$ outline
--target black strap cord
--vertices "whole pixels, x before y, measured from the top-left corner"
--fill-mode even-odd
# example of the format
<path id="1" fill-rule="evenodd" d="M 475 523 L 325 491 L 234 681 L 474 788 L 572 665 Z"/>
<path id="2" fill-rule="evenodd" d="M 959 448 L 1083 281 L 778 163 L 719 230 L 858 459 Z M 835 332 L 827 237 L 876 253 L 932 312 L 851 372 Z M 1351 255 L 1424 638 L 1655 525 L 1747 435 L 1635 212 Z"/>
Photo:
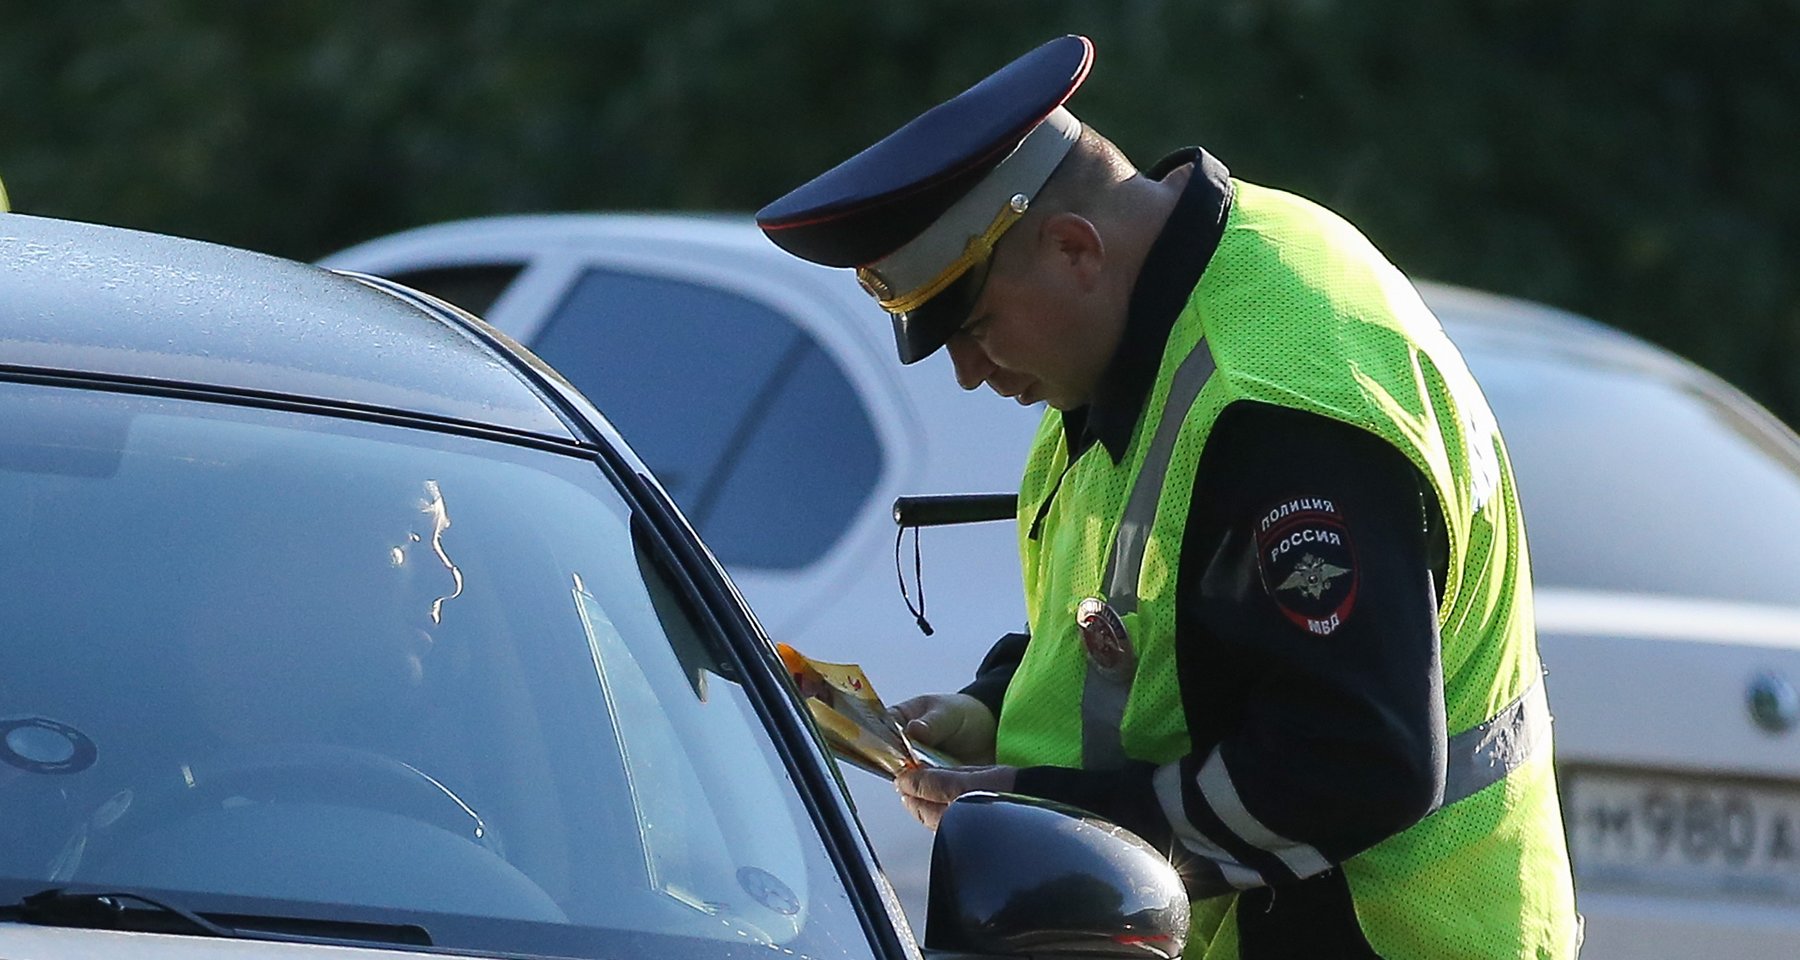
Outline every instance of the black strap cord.
<path id="1" fill-rule="evenodd" d="M 914 615 L 917 626 L 925 636 L 932 636 L 934 631 L 926 618 L 925 609 L 925 597 L 922 579 L 922 560 L 919 539 L 919 526 L 910 527 L 902 526 L 897 530 L 894 554 L 897 578 L 902 596 L 910 613 Z M 901 558 L 902 542 L 908 528 L 913 531 L 914 573 L 918 596 L 918 603 L 915 609 L 905 582 Z"/>
<path id="2" fill-rule="evenodd" d="M 1068 461 L 1058 476 L 1050 492 L 1038 507 L 1028 534 L 1028 539 L 1035 541 L 1039 540 L 1042 532 L 1042 526 L 1066 476 L 1079 458 Z"/>

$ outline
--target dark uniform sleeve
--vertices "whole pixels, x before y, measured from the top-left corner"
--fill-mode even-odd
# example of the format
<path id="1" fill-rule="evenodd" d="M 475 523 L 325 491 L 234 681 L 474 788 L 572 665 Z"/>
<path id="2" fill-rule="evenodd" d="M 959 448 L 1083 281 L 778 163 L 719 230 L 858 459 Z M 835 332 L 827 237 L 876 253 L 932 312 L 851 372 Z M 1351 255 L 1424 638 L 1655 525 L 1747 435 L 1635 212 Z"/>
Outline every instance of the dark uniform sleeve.
<path id="1" fill-rule="evenodd" d="M 999 716 L 1005 692 L 1022 659 L 1029 637 L 1026 632 L 1005 634 L 994 644 L 977 669 L 975 679 L 960 691 L 974 697 L 987 706 L 995 717 Z"/>
<path id="2" fill-rule="evenodd" d="M 1086 807 L 1170 850 L 1196 896 L 1289 883 L 1316 875 L 1422 819 L 1443 797 L 1446 739 L 1436 617 L 1445 553 L 1439 510 L 1422 477 L 1403 454 L 1369 433 L 1325 418 L 1258 404 L 1239 403 L 1220 416 L 1203 456 L 1182 551 L 1177 609 L 1177 662 L 1192 753 L 1164 767 L 1139 762 L 1122 771 L 1097 772 L 1040 767 L 1020 771 L 1017 790 Z"/>

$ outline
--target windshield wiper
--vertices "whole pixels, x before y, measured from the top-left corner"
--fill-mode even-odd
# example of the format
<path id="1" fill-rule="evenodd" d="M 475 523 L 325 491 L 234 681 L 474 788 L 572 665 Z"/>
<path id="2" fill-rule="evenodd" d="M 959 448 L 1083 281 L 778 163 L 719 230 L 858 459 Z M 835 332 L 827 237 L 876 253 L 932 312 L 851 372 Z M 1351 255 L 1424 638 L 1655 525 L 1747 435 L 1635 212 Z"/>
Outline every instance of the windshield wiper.
<path id="1" fill-rule="evenodd" d="M 334 944 L 388 943 L 421 946 L 433 945 L 427 929 L 414 924 L 386 924 L 341 920 L 214 912 L 210 915 L 229 922 L 229 926 L 207 918 L 195 912 L 145 895 L 126 891 L 104 892 L 74 892 L 55 887 L 25 897 L 10 906 L 0 906 L 0 919 L 42 925 L 168 933 L 247 939 Z M 143 909 L 128 908 L 128 903 L 142 905 Z"/>
<path id="2" fill-rule="evenodd" d="M 104 929 L 141 930 L 152 928 L 158 932 L 176 932 L 223 937 L 234 936 L 236 932 L 206 919 L 188 910 L 139 894 L 128 892 L 105 892 L 91 893 L 71 892 L 61 888 L 50 888 L 22 898 L 17 904 L 0 909 L 0 918 L 33 924 Z M 152 908 L 151 916 L 159 918 L 158 922 L 148 925 L 127 915 L 126 900 Z"/>

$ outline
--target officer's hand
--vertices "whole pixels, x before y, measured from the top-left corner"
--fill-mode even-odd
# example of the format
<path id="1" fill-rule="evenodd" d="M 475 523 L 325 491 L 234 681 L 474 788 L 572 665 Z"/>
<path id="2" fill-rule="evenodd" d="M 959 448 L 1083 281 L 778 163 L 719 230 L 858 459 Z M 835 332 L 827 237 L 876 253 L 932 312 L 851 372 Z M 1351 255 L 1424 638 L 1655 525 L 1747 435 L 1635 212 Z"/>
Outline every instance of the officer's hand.
<path id="1" fill-rule="evenodd" d="M 902 727 L 908 738 L 922 745 L 936 749 L 967 763 L 988 764 L 995 759 L 996 720 L 985 704 L 969 694 L 930 694 L 910 699 L 891 707 L 890 714 Z"/>
<path id="2" fill-rule="evenodd" d="M 1007 792 L 1012 789 L 1016 778 L 1017 767 L 991 765 L 987 766 L 938 769 L 918 767 L 902 771 L 896 778 L 895 783 L 903 804 L 922 824 L 935 831 L 942 816 L 949 803 L 966 792 L 981 790 Z"/>

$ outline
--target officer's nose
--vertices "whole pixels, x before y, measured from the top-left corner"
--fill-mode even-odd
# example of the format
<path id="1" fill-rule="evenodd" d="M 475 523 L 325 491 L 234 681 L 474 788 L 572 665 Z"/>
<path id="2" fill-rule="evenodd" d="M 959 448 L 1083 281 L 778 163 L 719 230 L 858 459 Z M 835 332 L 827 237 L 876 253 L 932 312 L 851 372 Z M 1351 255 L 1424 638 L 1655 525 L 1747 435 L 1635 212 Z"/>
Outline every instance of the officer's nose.
<path id="1" fill-rule="evenodd" d="M 953 364 L 958 384 L 965 390 L 976 390 L 995 372 L 996 366 L 976 340 L 966 334 L 958 332 L 949 339 L 946 345 Z"/>

